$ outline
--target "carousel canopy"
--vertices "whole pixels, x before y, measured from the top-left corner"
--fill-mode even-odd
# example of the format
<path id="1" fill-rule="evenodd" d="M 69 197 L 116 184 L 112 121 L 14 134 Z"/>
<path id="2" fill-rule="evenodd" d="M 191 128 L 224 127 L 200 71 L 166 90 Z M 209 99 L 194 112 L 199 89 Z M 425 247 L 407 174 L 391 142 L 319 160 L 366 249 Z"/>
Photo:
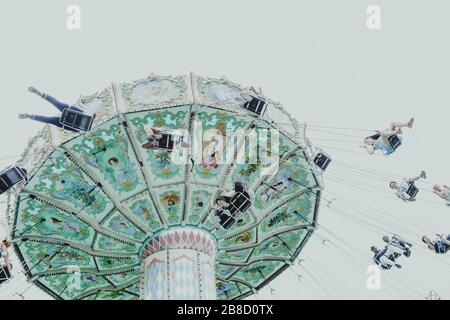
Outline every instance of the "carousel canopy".
<path id="1" fill-rule="evenodd" d="M 141 262 L 150 241 L 169 229 L 182 226 L 206 230 L 216 239 L 218 250 L 215 260 L 218 299 L 240 299 L 263 287 L 292 263 L 308 240 L 315 227 L 321 187 L 318 175 L 311 164 L 310 156 L 300 142 L 297 122 L 277 103 L 265 97 L 268 106 L 262 117 L 238 106 L 239 92 L 244 88 L 225 79 L 210 79 L 191 74 L 187 76 L 167 77 L 153 76 L 131 83 L 113 84 L 106 89 L 89 96 L 82 96 L 77 104 L 96 115 L 93 129 L 88 133 L 76 134 L 47 127 L 31 140 L 18 164 L 27 169 L 30 179 L 20 193 L 10 197 L 10 208 L 15 208 L 12 217 L 14 247 L 32 281 L 57 299 L 139 299 Z M 237 151 L 220 150 L 220 159 L 228 159 L 214 167 L 190 162 L 191 151 L 183 152 L 180 161 L 174 164 L 171 152 L 164 150 L 148 150 L 140 147 L 147 141 L 149 128 L 162 128 L 193 133 L 194 123 L 200 124 L 202 130 L 213 129 L 230 141 L 236 141 Z M 209 214 L 217 196 L 233 189 L 236 182 L 242 182 L 252 194 L 252 207 L 237 218 L 236 223 L 229 229 L 223 229 Z M 250 129 L 258 140 L 269 140 L 258 148 L 259 153 L 274 156 L 280 164 L 268 174 L 263 159 L 252 163 L 237 162 L 239 148 L 247 149 Z M 271 136 L 265 133 L 275 129 L 280 131 L 278 150 L 270 150 Z M 281 181 L 289 181 L 279 193 L 269 189 Z M 195 232 L 187 232 L 184 241 L 197 241 Z M 74 273 L 79 275 L 78 286 L 70 285 Z"/>

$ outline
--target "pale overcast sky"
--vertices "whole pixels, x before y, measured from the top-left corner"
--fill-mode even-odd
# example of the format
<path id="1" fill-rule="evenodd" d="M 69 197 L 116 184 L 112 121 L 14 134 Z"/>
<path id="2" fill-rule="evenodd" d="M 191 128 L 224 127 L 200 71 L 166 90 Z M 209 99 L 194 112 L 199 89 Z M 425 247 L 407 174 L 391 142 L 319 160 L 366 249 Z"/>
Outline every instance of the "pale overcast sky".
<path id="1" fill-rule="evenodd" d="M 368 129 L 383 129 L 393 120 L 407 121 L 412 115 L 417 119 L 413 130 L 405 130 L 405 144 L 390 158 L 366 155 L 358 146 L 358 138 L 311 130 L 312 143 L 333 147 L 327 150 L 335 160 L 325 178 L 326 189 L 324 196 L 329 199 L 338 198 L 333 204 L 346 211 L 329 210 L 325 201 L 318 217 L 321 226 L 304 249 L 303 267 L 297 265 L 292 268 L 303 277 L 301 282 L 293 271 L 288 270 L 271 283 L 273 295 L 267 287 L 255 296 L 260 299 L 421 299 L 434 289 L 442 298 L 450 299 L 450 255 L 437 257 L 420 242 L 421 235 L 434 236 L 435 232 L 450 233 L 450 210 L 432 193 L 422 190 L 416 203 L 405 204 L 390 196 L 382 175 L 375 179 L 352 174 L 354 169 L 342 169 L 342 163 L 380 170 L 404 176 L 413 175 L 426 168 L 430 182 L 450 184 L 448 140 L 450 52 L 450 2 L 446 0 L 341 0 L 271 0 L 222 1 L 214 0 L 176 0 L 126 1 L 50 0 L 30 1 L 17 0 L 4 2 L 0 11 L 0 84 L 2 99 L 0 123 L 0 167 L 6 167 L 24 149 L 28 140 L 41 128 L 40 124 L 17 120 L 18 112 L 52 114 L 51 108 L 38 110 L 43 104 L 25 90 L 31 84 L 66 101 L 74 102 L 80 94 L 90 94 L 115 82 L 130 81 L 143 78 L 150 74 L 175 75 L 190 72 L 218 78 L 223 75 L 234 82 L 261 87 L 266 95 L 280 101 L 300 121 L 318 125 Z M 415 243 L 412 258 L 401 258 L 402 270 L 382 273 L 382 290 L 368 290 L 366 268 L 371 264 L 369 246 L 382 244 L 383 229 L 397 232 Z M 0 299 L 10 299 L 29 287 L 17 273 L 13 282 L 0 288 Z M 66 8 L 73 3 L 81 7 L 81 30 L 69 31 L 66 27 Z M 377 5 L 381 10 L 381 30 L 367 30 L 367 7 Z M 27 299 L 44 299 L 49 298 L 34 286 L 24 294 Z M 367 132 L 335 129 L 344 134 L 362 136 Z M 352 201 L 364 203 L 359 212 L 347 207 Z M 376 193 L 368 193 L 364 188 L 375 189 Z M 429 190 L 431 183 L 419 185 Z M 331 240 L 323 245 L 320 237 Z"/>

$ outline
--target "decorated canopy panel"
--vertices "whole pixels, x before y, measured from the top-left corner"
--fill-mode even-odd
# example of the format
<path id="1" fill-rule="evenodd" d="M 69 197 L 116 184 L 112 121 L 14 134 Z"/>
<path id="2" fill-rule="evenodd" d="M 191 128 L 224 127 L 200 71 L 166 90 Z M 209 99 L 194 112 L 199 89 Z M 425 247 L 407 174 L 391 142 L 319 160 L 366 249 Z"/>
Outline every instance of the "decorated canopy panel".
<path id="1" fill-rule="evenodd" d="M 34 140 L 43 142 L 36 145 L 44 156 L 36 160 L 31 179 L 15 199 L 16 206 L 13 237 L 16 249 L 31 280 L 57 299 L 138 299 L 141 262 L 140 252 L 144 244 L 164 230 L 184 226 L 205 229 L 216 238 L 219 250 L 216 261 L 217 295 L 219 299 L 239 299 L 264 286 L 286 268 L 297 256 L 315 227 L 321 187 L 308 155 L 297 140 L 295 121 L 286 129 L 280 128 L 267 115 L 257 116 L 239 107 L 238 98 L 241 87 L 224 79 L 210 79 L 192 75 L 175 77 L 151 77 L 130 83 L 119 84 L 82 99 L 99 113 L 99 119 L 92 131 L 79 135 L 60 133 L 61 145 L 50 147 L 51 134 L 44 130 Z M 230 229 L 224 229 L 213 219 L 211 212 L 217 198 L 233 189 L 236 181 L 244 184 L 252 196 L 252 204 L 249 210 L 241 214 Z M 190 147 L 175 151 L 142 149 L 141 145 L 146 142 L 151 128 L 162 128 L 186 133 Z M 216 164 L 202 163 L 203 151 L 209 149 L 210 141 L 208 135 L 220 137 L 219 147 L 215 152 Z M 272 111 L 285 116 L 284 124 L 292 118 L 280 106 L 268 99 Z M 33 152 L 25 151 L 22 163 L 31 163 Z M 251 148 L 253 141 L 258 141 L 258 149 Z"/>

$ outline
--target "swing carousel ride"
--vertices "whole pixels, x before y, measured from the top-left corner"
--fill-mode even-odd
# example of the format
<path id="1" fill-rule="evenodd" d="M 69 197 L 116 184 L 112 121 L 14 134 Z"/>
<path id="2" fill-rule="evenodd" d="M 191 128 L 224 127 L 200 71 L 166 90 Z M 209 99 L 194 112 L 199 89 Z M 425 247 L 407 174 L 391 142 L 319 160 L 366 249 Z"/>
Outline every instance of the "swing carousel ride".
<path id="1" fill-rule="evenodd" d="M 154 75 L 134 82 L 115 84 L 90 96 L 82 96 L 77 104 L 96 115 L 92 130 L 85 133 L 74 133 L 46 126 L 30 142 L 17 165 L 27 170 L 29 180 L 20 190 L 8 193 L 8 212 L 14 248 L 30 281 L 56 299 L 227 299 L 241 299 L 255 293 L 292 265 L 316 228 L 322 188 L 321 174 L 329 159 L 323 153 L 316 155 L 303 140 L 299 124 L 279 103 L 263 96 L 264 109 L 243 108 L 239 97 L 244 88 L 223 78 L 215 79 L 190 74 L 185 76 L 166 77 Z M 252 205 L 234 218 L 232 225 L 224 228 L 212 213 L 219 197 L 233 190 L 237 183 L 246 187 Z M 159 128 L 185 133 L 185 139 L 192 147 L 174 151 L 161 148 L 145 149 L 140 146 L 147 141 L 150 128 Z M 196 160 L 195 147 L 208 145 L 207 133 L 212 131 L 223 140 L 223 146 L 214 150 L 217 165 L 208 165 Z M 250 145 L 258 140 L 256 156 Z M 256 161 L 237 161 L 253 157 Z M 235 148 L 226 148 L 231 143 Z"/>

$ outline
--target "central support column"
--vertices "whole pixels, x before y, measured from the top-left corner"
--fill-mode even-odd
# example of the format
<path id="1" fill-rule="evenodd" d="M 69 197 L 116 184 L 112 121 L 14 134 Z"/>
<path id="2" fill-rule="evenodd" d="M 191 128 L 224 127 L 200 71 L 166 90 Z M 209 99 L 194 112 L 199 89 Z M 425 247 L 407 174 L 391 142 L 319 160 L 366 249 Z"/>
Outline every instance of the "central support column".
<path id="1" fill-rule="evenodd" d="M 187 227 L 166 230 L 147 242 L 141 251 L 142 264 L 141 269 L 141 299 L 146 300 L 216 300 L 216 283 L 214 263 L 217 251 L 217 246 L 214 237 L 205 230 Z"/>

